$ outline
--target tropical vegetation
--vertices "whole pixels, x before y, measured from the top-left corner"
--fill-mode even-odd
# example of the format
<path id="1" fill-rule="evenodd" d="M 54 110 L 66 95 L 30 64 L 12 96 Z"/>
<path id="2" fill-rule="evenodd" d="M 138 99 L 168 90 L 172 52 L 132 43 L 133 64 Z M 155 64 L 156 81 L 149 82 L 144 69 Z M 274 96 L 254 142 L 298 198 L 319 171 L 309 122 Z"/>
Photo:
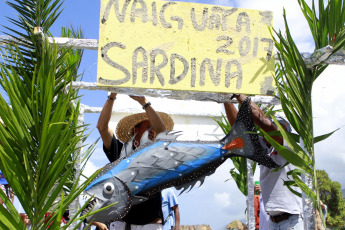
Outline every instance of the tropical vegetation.
<path id="1" fill-rule="evenodd" d="M 7 34 L 16 38 L 1 48 L 0 83 L 3 90 L 0 96 L 0 115 L 4 123 L 0 127 L 0 169 L 6 177 L 32 223 L 32 229 L 46 229 L 49 224 L 51 229 L 59 229 L 61 216 L 94 176 L 81 183 L 81 175 L 76 173 L 75 165 L 88 158 L 92 150 L 92 145 L 85 153 L 81 153 L 82 143 L 85 139 L 86 127 L 78 123 L 79 105 L 78 91 L 71 88 L 71 82 L 79 79 L 78 69 L 82 55 L 81 51 L 74 50 L 70 47 L 62 47 L 48 42 L 46 38 L 51 36 L 49 30 L 61 13 L 62 0 L 10 0 L 6 2 L 17 12 L 18 18 L 8 18 L 14 27 L 6 27 Z M 283 111 L 297 134 L 293 136 L 282 129 L 281 133 L 293 151 L 280 146 L 265 133 L 263 134 L 286 160 L 297 168 L 289 173 L 294 180 L 284 183 L 299 196 L 293 187 L 297 186 L 312 199 L 315 205 L 319 207 L 319 193 L 315 160 L 314 144 L 326 138 L 331 134 L 314 137 L 312 101 L 311 95 L 313 84 L 328 65 L 323 62 L 311 66 L 307 66 L 291 35 L 284 11 L 285 35 L 278 31 L 272 31 L 278 58 L 275 78 Z M 297 0 L 307 21 L 315 43 L 315 51 L 329 45 L 333 47 L 333 54 L 345 47 L 345 3 L 340 0 L 329 0 L 326 5 L 320 0 L 310 6 L 303 0 Z M 0 191 L 0 198 L 5 202 L 7 209 L 0 205 L 0 229 L 26 229 L 16 210 L 4 193 Z M 237 159 L 234 164 L 238 171 L 233 171 L 232 175 L 238 181 L 246 180 L 242 170 L 246 164 L 244 160 Z M 81 33 L 73 29 L 62 29 L 62 36 L 75 37 L 82 37 Z M 312 188 L 301 179 L 301 174 L 312 179 Z M 69 223 L 76 221 L 78 212 L 76 212 Z M 246 194 L 246 188 L 239 184 L 242 192 Z M 45 213 L 50 213 L 49 220 L 44 217 Z M 337 219 L 328 224 L 341 223 Z M 320 190 L 321 199 L 325 198 Z"/>
<path id="2" fill-rule="evenodd" d="M 314 138 L 312 100 L 312 92 L 313 84 L 323 71 L 327 68 L 327 64 L 323 62 L 317 62 L 311 66 L 307 66 L 291 35 L 284 9 L 285 35 L 278 31 L 274 31 L 273 37 L 277 51 L 278 61 L 276 64 L 276 75 L 275 77 L 281 103 L 284 113 L 296 132 L 298 136 L 293 136 L 281 129 L 281 133 L 293 151 L 287 149 L 280 146 L 272 140 L 270 142 L 287 161 L 297 167 L 289 173 L 292 177 L 294 181 L 286 181 L 285 184 L 298 195 L 301 195 L 293 189 L 294 186 L 298 186 L 307 196 L 311 198 L 315 206 L 320 210 L 315 160 L 314 144 L 330 136 L 332 133 L 323 135 Z M 307 21 L 314 40 L 315 48 L 315 52 L 326 46 L 333 46 L 333 51 L 331 56 L 340 50 L 345 48 L 345 6 L 344 1 L 334 0 L 329 0 L 325 6 L 323 0 L 319 0 L 317 7 L 314 0 L 311 7 L 303 0 L 298 0 L 301 9 Z M 301 175 L 311 179 L 311 184 L 306 183 L 301 179 Z M 264 135 L 269 139 L 268 134 Z M 280 126 L 278 122 L 275 123 Z"/>
<path id="3" fill-rule="evenodd" d="M 285 34 L 280 31 L 273 30 L 272 35 L 277 52 L 277 57 L 275 79 L 283 112 L 294 129 L 297 134 L 287 133 L 273 117 L 274 121 L 280 129 L 282 135 L 293 151 L 283 147 L 273 140 L 270 135 L 262 131 L 261 132 L 266 138 L 288 162 L 296 166 L 296 170 L 289 172 L 293 180 L 285 181 L 285 185 L 298 196 L 303 196 L 294 188 L 298 187 L 311 199 L 313 203 L 320 211 L 319 192 L 317 180 L 317 172 L 315 164 L 315 159 L 314 144 L 325 139 L 330 136 L 333 132 L 316 137 L 314 137 L 312 101 L 312 88 L 315 81 L 327 67 L 329 65 L 321 61 L 316 62 L 312 65 L 307 65 L 291 35 L 284 9 Z M 332 53 L 330 57 L 339 51 L 345 49 L 345 5 L 344 1 L 338 0 L 328 0 L 326 6 L 323 0 L 313 1 L 311 7 L 303 0 L 297 0 L 304 16 L 307 21 L 314 40 L 316 55 L 322 53 L 321 49 L 328 46 L 332 49 Z M 246 159 L 236 159 L 234 161 L 235 168 L 230 172 L 243 194 L 247 195 L 247 178 Z M 219 124 L 224 128 L 228 124 Z"/>
<path id="4" fill-rule="evenodd" d="M 323 170 L 317 170 L 317 182 L 319 190 L 320 199 L 327 207 L 327 211 L 326 222 L 327 226 L 336 229 L 343 229 L 345 226 L 345 200 L 342 193 L 341 189 L 341 185 L 339 182 L 333 181 L 330 179 L 327 172 Z"/>
<path id="5" fill-rule="evenodd" d="M 62 0 L 29 1 L 25 0 L 15 0 L 5 2 L 17 12 L 18 18 L 7 18 L 13 26 L 7 28 L 6 34 L 16 39 L 6 42 L 5 46 L 1 47 L 0 82 L 3 91 L 0 96 L 0 116 L 4 122 L 0 126 L 0 168 L 31 222 L 32 229 L 45 229 L 50 225 L 49 229 L 60 229 L 60 218 L 95 175 L 81 182 L 81 175 L 75 166 L 80 165 L 82 170 L 93 149 L 93 144 L 83 154 L 81 150 L 86 136 L 86 126 L 78 122 L 80 101 L 77 90 L 72 89 L 71 82 L 79 79 L 78 70 L 82 55 L 82 51 L 49 43 L 46 37 L 51 36 L 49 29 L 61 13 Z M 0 197 L 5 203 L 7 209 L 0 205 L 0 229 L 27 229 L 17 211 L 4 193 L 0 191 Z M 82 37 L 82 33 L 78 30 L 62 28 L 62 36 L 69 37 Z M 78 210 L 71 210 L 70 222 L 65 227 L 77 220 Z"/>

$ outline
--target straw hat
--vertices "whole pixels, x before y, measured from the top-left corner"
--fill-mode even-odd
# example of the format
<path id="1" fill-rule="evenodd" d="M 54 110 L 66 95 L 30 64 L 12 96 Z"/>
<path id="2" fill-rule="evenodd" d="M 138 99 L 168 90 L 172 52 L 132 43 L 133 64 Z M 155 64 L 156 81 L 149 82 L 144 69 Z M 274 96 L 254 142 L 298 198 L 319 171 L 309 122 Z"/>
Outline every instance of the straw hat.
<path id="1" fill-rule="evenodd" d="M 116 128 L 116 137 L 123 143 L 125 143 L 131 139 L 132 135 L 132 131 L 135 126 L 143 121 L 148 120 L 147 114 L 144 111 L 143 113 L 133 114 L 125 117 L 120 120 Z M 161 112 L 157 112 L 163 121 L 165 125 L 167 130 L 172 130 L 174 125 L 174 123 L 172 119 L 168 114 Z"/>

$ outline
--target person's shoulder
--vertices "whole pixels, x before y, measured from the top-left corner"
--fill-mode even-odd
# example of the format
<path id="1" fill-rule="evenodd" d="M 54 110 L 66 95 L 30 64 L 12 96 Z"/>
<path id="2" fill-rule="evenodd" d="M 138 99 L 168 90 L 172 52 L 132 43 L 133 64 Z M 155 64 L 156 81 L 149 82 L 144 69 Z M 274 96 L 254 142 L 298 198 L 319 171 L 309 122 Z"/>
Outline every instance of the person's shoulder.
<path id="1" fill-rule="evenodd" d="M 167 189 L 163 189 L 161 192 L 163 197 L 164 195 L 167 196 L 165 195 L 170 195 L 174 194 L 174 192 L 172 188 L 165 188 Z"/>
<path id="2" fill-rule="evenodd" d="M 172 188 L 170 187 L 164 189 L 161 191 L 172 192 L 173 192 Z"/>

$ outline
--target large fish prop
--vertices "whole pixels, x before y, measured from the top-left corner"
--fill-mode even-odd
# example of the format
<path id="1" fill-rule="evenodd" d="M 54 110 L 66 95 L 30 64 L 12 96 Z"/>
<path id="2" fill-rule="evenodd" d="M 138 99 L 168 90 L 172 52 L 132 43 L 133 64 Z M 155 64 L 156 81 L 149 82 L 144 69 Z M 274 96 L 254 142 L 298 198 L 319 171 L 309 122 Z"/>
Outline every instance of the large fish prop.
<path id="1" fill-rule="evenodd" d="M 143 146 L 135 150 L 132 155 L 126 157 L 118 160 L 105 166 L 94 181 L 85 189 L 86 193 L 95 197 L 95 198 L 84 211 L 85 213 L 91 210 L 94 211 L 112 204 L 116 204 L 87 218 L 88 221 L 108 222 L 118 220 L 125 216 L 133 205 L 143 202 L 151 197 L 151 196 L 165 188 L 174 186 L 178 190 L 183 189 L 181 193 L 190 187 L 192 188 L 199 181 L 201 186 L 206 176 L 213 174 L 216 169 L 228 158 L 234 156 L 240 156 L 253 160 L 270 168 L 274 168 L 279 166 L 267 155 L 267 149 L 260 143 L 259 136 L 253 133 L 255 129 L 251 112 L 250 100 L 248 97 L 242 104 L 238 114 L 234 125 L 228 134 L 221 140 L 217 142 L 189 141 L 177 141 L 176 139 L 180 134 L 176 132 L 165 132 L 158 134 L 154 143 L 147 146 Z"/>

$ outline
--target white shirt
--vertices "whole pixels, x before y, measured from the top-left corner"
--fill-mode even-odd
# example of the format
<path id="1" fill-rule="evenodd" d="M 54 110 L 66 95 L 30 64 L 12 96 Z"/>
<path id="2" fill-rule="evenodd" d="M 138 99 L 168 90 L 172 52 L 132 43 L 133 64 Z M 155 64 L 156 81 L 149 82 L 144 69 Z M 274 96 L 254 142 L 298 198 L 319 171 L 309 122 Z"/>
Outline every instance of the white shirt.
<path id="1" fill-rule="evenodd" d="M 289 164 L 282 169 L 276 172 L 272 172 L 273 169 L 268 168 L 260 164 L 260 175 L 261 193 L 264 205 L 266 212 L 270 215 L 276 215 L 282 212 L 293 214 L 303 214 L 302 199 L 294 194 L 289 190 L 287 186 L 284 186 L 284 181 L 291 180 L 293 179 L 287 176 L 287 172 L 288 172 L 296 168 L 293 165 Z M 270 156 L 277 164 L 282 165 L 286 164 L 286 160 L 281 156 L 272 148 L 271 147 Z M 291 149 L 284 140 L 283 146 L 291 150 Z M 300 188 L 293 187 L 297 192 L 301 192 Z"/>

